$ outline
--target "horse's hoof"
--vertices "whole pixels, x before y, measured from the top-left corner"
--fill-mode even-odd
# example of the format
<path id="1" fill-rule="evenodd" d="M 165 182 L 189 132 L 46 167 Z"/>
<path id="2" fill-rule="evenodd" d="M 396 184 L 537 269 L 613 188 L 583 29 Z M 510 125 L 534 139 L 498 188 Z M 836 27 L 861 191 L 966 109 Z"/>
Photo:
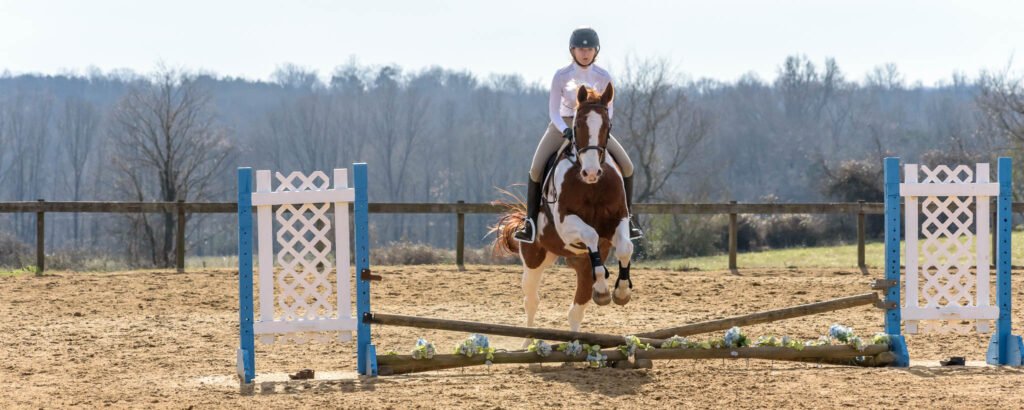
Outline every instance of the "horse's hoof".
<path id="1" fill-rule="evenodd" d="M 613 298 L 612 299 L 615 304 L 622 306 L 622 305 L 626 305 L 631 299 L 631 294 L 625 294 L 627 295 L 621 297 L 617 294 L 613 294 Z"/>
<path id="2" fill-rule="evenodd" d="M 600 306 L 608 305 L 611 301 L 612 298 L 610 293 L 606 293 L 600 294 L 595 289 L 592 293 L 592 298 L 595 303 Z"/>

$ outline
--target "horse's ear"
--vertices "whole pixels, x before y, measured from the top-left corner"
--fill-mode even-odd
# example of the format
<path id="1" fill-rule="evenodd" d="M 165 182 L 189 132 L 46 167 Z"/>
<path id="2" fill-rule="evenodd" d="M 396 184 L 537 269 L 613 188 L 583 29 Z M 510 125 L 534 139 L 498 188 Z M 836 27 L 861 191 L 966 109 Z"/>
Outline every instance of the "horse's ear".
<path id="1" fill-rule="evenodd" d="M 587 100 L 588 96 L 588 92 L 586 86 L 580 86 L 578 89 L 577 96 L 577 100 L 578 106 L 583 104 Z"/>
<path id="2" fill-rule="evenodd" d="M 613 86 L 611 82 L 609 82 L 601 96 L 601 103 L 606 106 L 611 103 L 614 97 L 614 90 Z"/>

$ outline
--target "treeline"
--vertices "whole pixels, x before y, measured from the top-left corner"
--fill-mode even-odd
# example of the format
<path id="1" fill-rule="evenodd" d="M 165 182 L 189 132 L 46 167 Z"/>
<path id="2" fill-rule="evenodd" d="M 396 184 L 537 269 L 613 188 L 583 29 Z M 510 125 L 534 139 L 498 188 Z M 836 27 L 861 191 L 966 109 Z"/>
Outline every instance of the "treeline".
<path id="1" fill-rule="evenodd" d="M 395 66 L 370 67 L 349 62 L 328 75 L 292 65 L 281 66 L 267 83 L 161 67 L 147 76 L 124 71 L 78 75 L 0 75 L 0 201 L 51 200 L 136 201 L 233 201 L 236 166 L 287 171 L 327 170 L 360 161 L 369 163 L 372 202 L 485 202 L 503 198 L 499 191 L 524 182 L 532 152 L 546 125 L 547 86 L 527 83 L 516 75 L 479 78 L 469 73 L 435 68 L 410 73 Z M 832 59 L 818 64 L 796 55 L 783 61 L 774 80 L 748 75 L 734 82 L 689 79 L 676 67 L 659 59 L 628 59 L 616 74 L 617 94 L 613 133 L 622 140 L 637 166 L 639 201 L 870 201 L 880 187 L 880 159 L 888 155 L 931 161 L 973 161 L 1017 152 L 1022 133 L 1020 80 L 1007 72 L 951 76 L 949 81 L 933 85 L 907 84 L 895 65 L 882 65 L 860 81 L 853 81 Z M 174 220 L 170 215 L 48 215 L 48 247 L 71 260 L 99 255 L 122 258 L 133 264 L 164 266 L 172 261 Z M 716 251 L 716 228 L 694 229 L 694 224 L 712 224 L 685 218 L 645 219 L 651 233 L 646 249 L 652 255 L 690 255 Z M 454 218 L 443 216 L 374 216 L 372 235 L 378 245 L 404 240 L 448 248 L 453 244 Z M 234 226 L 231 216 L 196 216 L 189 219 L 187 244 L 190 255 L 226 255 L 235 253 Z M 34 215 L 0 215 L 0 264 L 23 263 L 19 256 L 34 236 Z M 467 217 L 467 240 L 471 246 L 483 246 L 490 217 Z"/>

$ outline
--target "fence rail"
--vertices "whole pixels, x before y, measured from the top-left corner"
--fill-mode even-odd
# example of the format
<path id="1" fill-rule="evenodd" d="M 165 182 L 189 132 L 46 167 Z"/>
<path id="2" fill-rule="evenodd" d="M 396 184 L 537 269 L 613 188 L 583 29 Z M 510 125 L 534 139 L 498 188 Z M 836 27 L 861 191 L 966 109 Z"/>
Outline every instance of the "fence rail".
<path id="1" fill-rule="evenodd" d="M 857 216 L 857 267 L 866 268 L 865 253 L 865 214 L 884 214 L 883 203 L 868 202 L 836 203 L 733 203 L 662 203 L 634 204 L 634 213 L 650 215 L 729 215 L 729 269 L 738 269 L 737 256 L 738 214 L 844 214 Z M 45 213 L 164 213 L 177 214 L 176 246 L 176 268 L 184 272 L 185 246 L 184 233 L 187 214 L 197 213 L 206 214 L 228 213 L 233 214 L 237 212 L 237 202 L 214 202 L 190 203 L 182 201 L 174 202 L 106 202 L 84 201 L 45 201 L 41 199 L 36 201 L 0 202 L 0 213 L 36 213 L 37 274 L 41 274 L 45 266 Z M 456 250 L 456 263 L 460 269 L 464 269 L 465 214 L 499 214 L 507 209 L 505 205 L 485 203 L 467 203 L 459 201 L 455 203 L 369 203 L 369 212 L 380 214 L 453 214 L 457 217 L 455 242 Z M 1013 212 L 1024 212 L 1024 202 L 1013 203 Z M 992 246 L 993 252 L 998 247 Z"/>

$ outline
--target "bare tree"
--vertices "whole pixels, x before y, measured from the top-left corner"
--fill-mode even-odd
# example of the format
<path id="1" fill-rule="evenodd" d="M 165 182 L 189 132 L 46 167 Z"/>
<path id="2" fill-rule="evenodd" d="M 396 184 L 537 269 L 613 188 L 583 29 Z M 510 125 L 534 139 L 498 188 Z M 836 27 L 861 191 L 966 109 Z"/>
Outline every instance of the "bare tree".
<path id="1" fill-rule="evenodd" d="M 0 173 L 4 174 L 4 183 L 10 190 L 10 196 L 16 200 L 33 200 L 42 198 L 49 174 L 47 170 L 55 165 L 47 157 L 51 133 L 52 97 L 49 93 L 37 93 L 19 91 L 0 114 L 4 118 L 6 139 L 2 150 L 8 159 L 7 169 L 0 169 Z M 28 240 L 32 230 L 30 226 L 31 220 L 25 215 L 18 213 L 15 217 L 15 233 L 21 240 Z"/>
<path id="2" fill-rule="evenodd" d="M 122 186 L 138 201 L 210 200 L 216 190 L 213 185 L 224 170 L 225 163 L 233 151 L 227 137 L 227 130 L 216 124 L 209 94 L 199 87 L 191 75 L 178 71 L 161 67 L 149 82 L 134 87 L 122 98 L 114 114 L 116 149 L 116 162 L 120 169 Z M 174 225 L 174 215 L 167 213 L 160 218 L 162 223 L 154 224 L 146 217 L 138 217 L 135 222 L 145 236 L 152 263 L 159 266 L 170 266 L 172 259 Z"/>
<path id="3" fill-rule="evenodd" d="M 305 171 L 322 170 L 338 166 L 339 153 L 344 142 L 340 134 L 342 130 L 335 115 L 334 98 L 326 92 L 312 91 L 304 93 L 293 99 L 283 99 L 279 106 L 266 114 L 270 143 L 278 154 L 271 154 L 278 158 L 278 169 L 297 167 Z"/>
<path id="4" fill-rule="evenodd" d="M 57 120 L 57 131 L 63 141 L 61 145 L 66 155 L 71 174 L 69 183 L 73 201 L 80 201 L 86 164 L 95 148 L 94 143 L 96 138 L 99 120 L 99 111 L 92 103 L 76 97 L 70 97 L 64 101 L 63 115 Z M 79 213 L 74 213 L 73 218 L 73 239 L 76 247 L 79 243 Z"/>
<path id="5" fill-rule="evenodd" d="M 406 184 L 411 170 L 410 157 L 417 149 L 420 137 L 426 134 L 429 124 L 425 122 L 427 110 L 430 106 L 430 99 L 414 89 L 403 86 L 400 71 L 393 67 L 385 67 L 380 70 L 370 97 L 373 109 L 371 113 L 372 123 L 370 130 L 372 136 L 371 143 L 382 165 L 384 177 L 384 185 L 391 200 L 400 200 L 405 192 Z"/>
<path id="6" fill-rule="evenodd" d="M 886 63 L 886 64 L 874 67 L 867 75 L 866 82 L 869 87 L 874 87 L 886 90 L 896 90 L 904 88 L 905 84 L 905 79 L 895 63 Z"/>
<path id="7" fill-rule="evenodd" d="M 278 66 L 271 75 L 275 83 L 287 88 L 306 89 L 323 88 L 323 84 L 320 82 L 318 72 L 314 70 L 289 63 Z"/>
<path id="8" fill-rule="evenodd" d="M 688 99 L 684 89 L 678 85 L 675 71 L 666 60 L 640 60 L 628 59 L 617 89 L 613 124 L 623 126 L 613 128 L 613 134 L 622 140 L 625 147 L 636 154 L 632 155 L 638 178 L 636 202 L 642 202 L 658 196 L 666 183 L 685 163 L 697 154 L 697 149 L 709 134 L 711 122 L 707 114 L 698 108 Z"/>
<path id="9" fill-rule="evenodd" d="M 1024 143 L 1024 77 L 1017 77 L 1010 74 L 1008 69 L 998 73 L 986 73 L 979 79 L 980 93 L 976 99 L 977 103 L 987 115 L 989 120 L 1018 146 Z"/>

